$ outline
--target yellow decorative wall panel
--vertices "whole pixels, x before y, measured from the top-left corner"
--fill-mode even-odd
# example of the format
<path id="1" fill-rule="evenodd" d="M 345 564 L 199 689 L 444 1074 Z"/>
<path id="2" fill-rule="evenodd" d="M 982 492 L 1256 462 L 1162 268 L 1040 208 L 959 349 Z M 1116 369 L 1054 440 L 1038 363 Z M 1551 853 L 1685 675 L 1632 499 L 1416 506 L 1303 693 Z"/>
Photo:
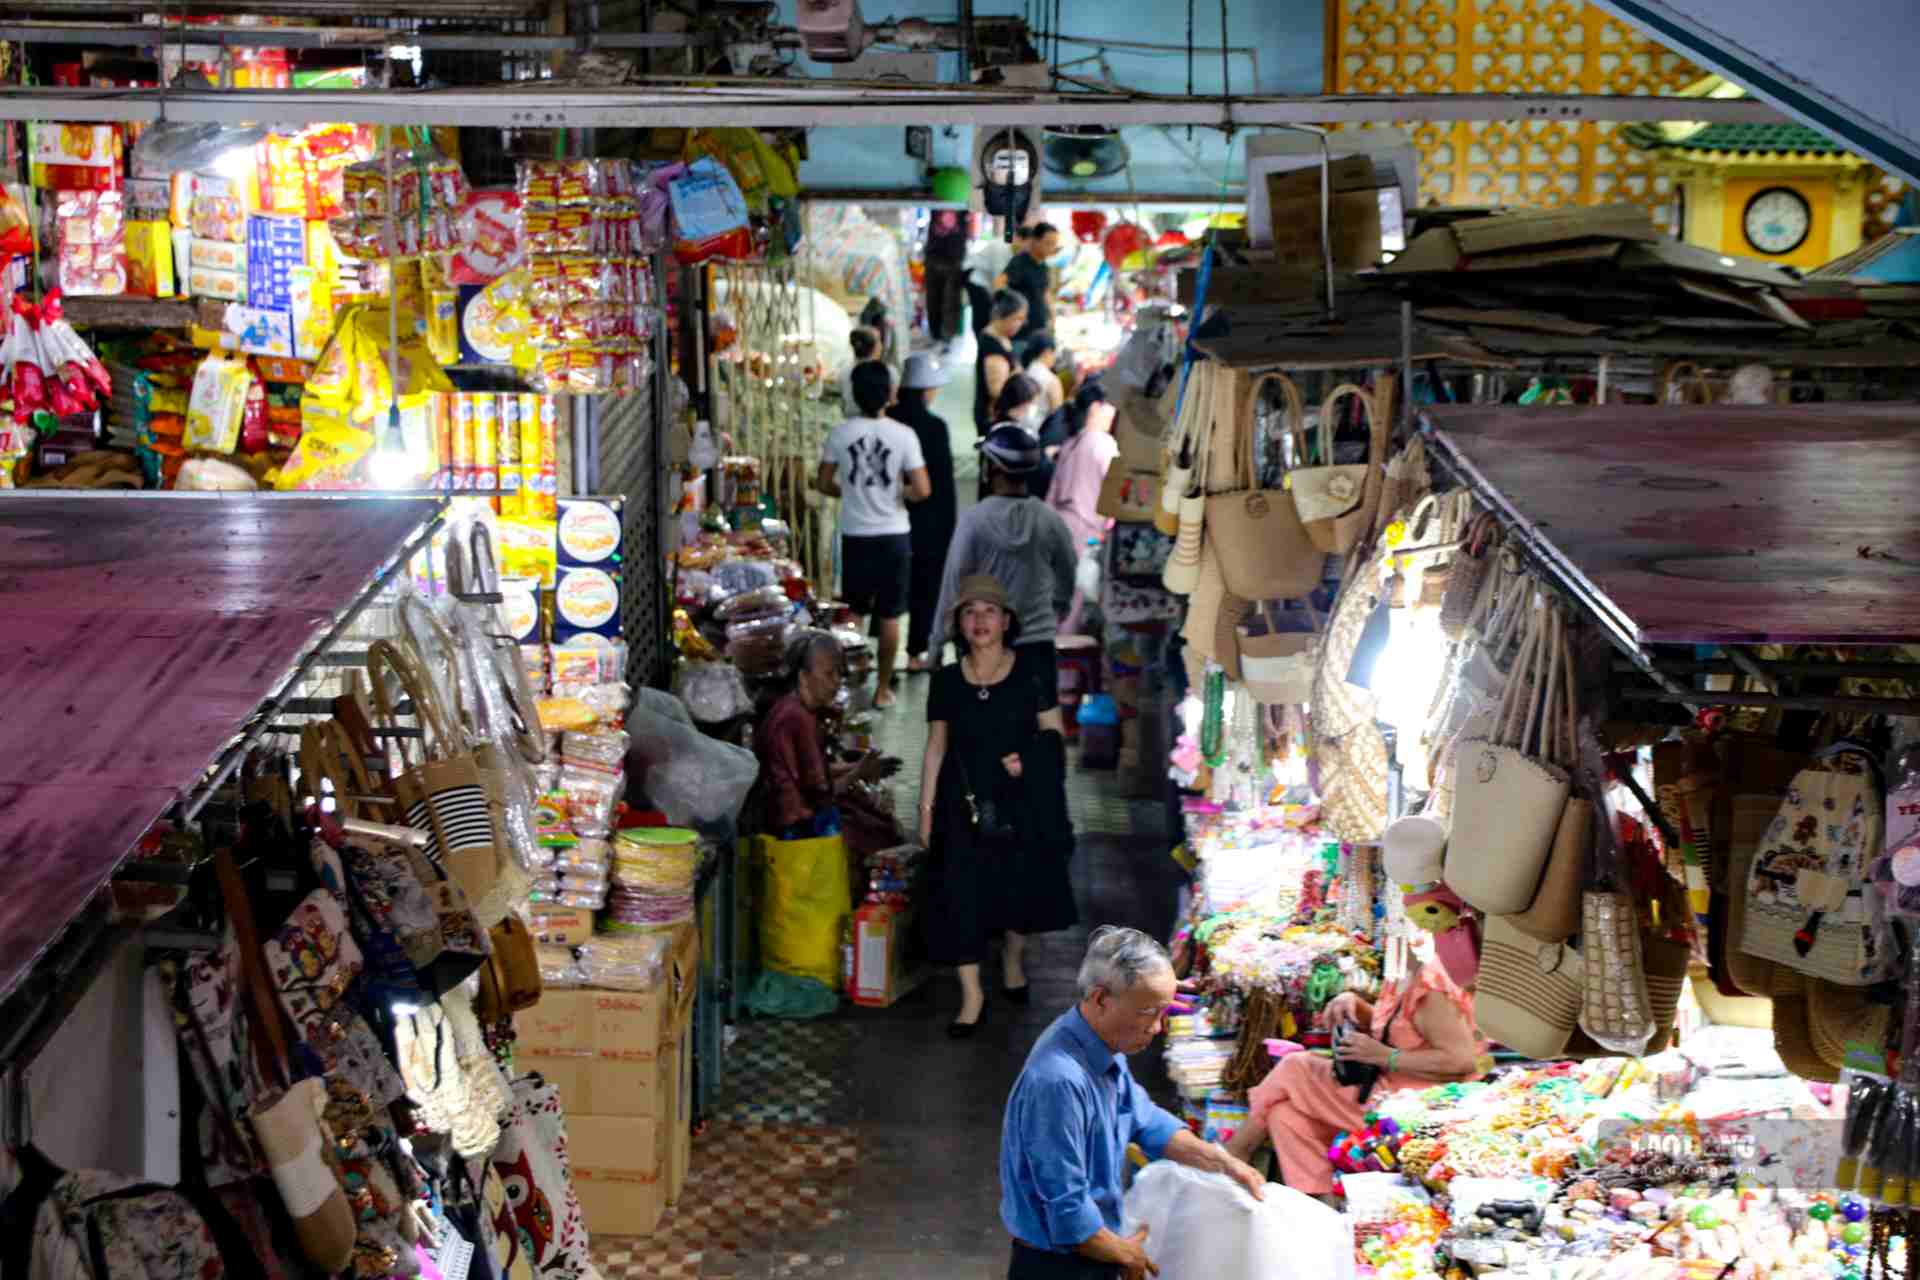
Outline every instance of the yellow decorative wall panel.
<path id="1" fill-rule="evenodd" d="M 1687 60 L 1648 41 L 1628 25 L 1593 7 L 1568 0 L 1328 0 L 1328 87 L 1334 93 L 1418 93 L 1653 94 L 1677 92 L 1706 74 Z M 1517 204 L 1544 206 L 1630 202 L 1647 205 L 1669 226 L 1675 211 L 1672 182 L 1654 172 L 1648 155 L 1615 139 L 1617 125 L 1587 121 L 1421 123 L 1412 130 L 1422 155 L 1422 200 L 1440 205 Z"/>

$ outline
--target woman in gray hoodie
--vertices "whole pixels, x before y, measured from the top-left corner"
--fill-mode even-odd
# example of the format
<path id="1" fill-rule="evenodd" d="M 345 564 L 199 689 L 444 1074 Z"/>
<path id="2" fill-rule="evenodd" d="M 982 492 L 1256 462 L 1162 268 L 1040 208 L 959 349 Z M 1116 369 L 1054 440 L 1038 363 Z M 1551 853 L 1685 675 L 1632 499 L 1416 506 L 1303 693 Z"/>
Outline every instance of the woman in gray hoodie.
<path id="1" fill-rule="evenodd" d="M 930 652 L 941 653 L 962 578 L 984 573 L 1004 586 L 1019 624 L 1017 647 L 1044 659 L 1049 675 L 1055 670 L 1054 644 L 1059 618 L 1071 607 L 1079 550 L 1067 523 L 1041 499 L 1028 495 L 1028 478 L 1045 458 L 1035 433 L 1011 422 L 995 426 L 980 445 L 990 494 L 960 518 L 946 559 Z"/>

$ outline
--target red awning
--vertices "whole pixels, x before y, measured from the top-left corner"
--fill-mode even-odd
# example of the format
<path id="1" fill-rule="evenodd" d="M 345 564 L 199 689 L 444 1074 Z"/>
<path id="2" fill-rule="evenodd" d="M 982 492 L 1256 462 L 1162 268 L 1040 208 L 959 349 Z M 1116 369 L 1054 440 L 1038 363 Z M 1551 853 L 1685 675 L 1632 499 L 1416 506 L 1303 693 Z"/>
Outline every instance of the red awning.
<path id="1" fill-rule="evenodd" d="M 1577 406 L 1573 407 L 1437 406 L 1426 408 L 1441 454 L 1458 460 L 1480 487 L 1528 523 L 1628 640 L 1656 644 L 1882 644 L 1920 640 L 1920 405 L 1906 403 L 1747 407 Z"/>
<path id="2" fill-rule="evenodd" d="M 0 498 L 0 889 L 0 997 L 7 993 L 103 884 L 146 829 L 196 783 L 253 712 L 283 685 L 302 657 L 389 566 L 438 509 L 428 500 L 213 495 L 22 492 Z"/>

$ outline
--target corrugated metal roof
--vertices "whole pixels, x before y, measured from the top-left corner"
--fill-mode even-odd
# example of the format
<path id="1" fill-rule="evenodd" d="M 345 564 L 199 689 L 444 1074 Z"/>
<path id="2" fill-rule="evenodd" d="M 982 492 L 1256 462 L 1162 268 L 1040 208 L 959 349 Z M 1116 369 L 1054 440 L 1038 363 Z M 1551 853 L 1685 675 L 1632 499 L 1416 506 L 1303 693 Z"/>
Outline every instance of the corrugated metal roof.
<path id="1" fill-rule="evenodd" d="M 1620 131 L 1631 144 L 1645 150 L 1673 149 L 1744 154 L 1843 154 L 1845 150 L 1825 134 L 1797 123 L 1715 123 L 1679 139 L 1667 137 L 1657 125 L 1632 125 Z"/>

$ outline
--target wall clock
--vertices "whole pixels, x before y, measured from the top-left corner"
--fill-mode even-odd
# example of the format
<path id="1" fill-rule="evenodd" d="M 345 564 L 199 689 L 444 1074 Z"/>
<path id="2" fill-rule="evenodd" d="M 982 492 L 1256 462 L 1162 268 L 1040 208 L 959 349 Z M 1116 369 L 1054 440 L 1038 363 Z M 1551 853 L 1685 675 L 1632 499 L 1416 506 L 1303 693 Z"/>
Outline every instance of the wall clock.
<path id="1" fill-rule="evenodd" d="M 1804 196 L 1789 187 L 1773 187 L 1762 190 L 1750 199 L 1744 210 L 1742 224 L 1745 237 L 1751 247 L 1763 254 L 1778 256 L 1793 252 L 1807 239 L 1811 226 L 1811 207 Z"/>

